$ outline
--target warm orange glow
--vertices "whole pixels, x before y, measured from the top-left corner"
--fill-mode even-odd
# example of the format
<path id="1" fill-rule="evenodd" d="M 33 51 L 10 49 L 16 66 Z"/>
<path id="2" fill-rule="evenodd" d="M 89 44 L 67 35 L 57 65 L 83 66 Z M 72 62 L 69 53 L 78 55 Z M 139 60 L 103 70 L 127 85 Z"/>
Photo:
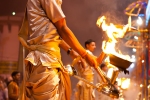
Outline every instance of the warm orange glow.
<path id="1" fill-rule="evenodd" d="M 123 89 L 128 89 L 130 85 L 130 79 L 128 78 L 122 78 L 121 81 L 122 81 L 121 84 L 122 82 L 121 87 Z"/>
<path id="2" fill-rule="evenodd" d="M 119 86 L 123 89 L 128 89 L 130 85 L 130 79 L 128 78 L 118 78 L 116 79 L 118 83 L 118 87 Z"/>
<path id="3" fill-rule="evenodd" d="M 140 87 L 143 87 L 143 84 L 140 84 Z"/>
<path id="4" fill-rule="evenodd" d="M 107 73 L 107 77 L 111 79 L 112 77 L 113 71 L 114 69 L 113 68 L 109 68 Z"/>
<path id="5" fill-rule="evenodd" d="M 106 21 L 106 17 L 104 16 L 103 16 L 101 17 L 97 20 L 97 23 L 98 27 L 102 27 L 103 31 L 107 31 L 106 32 L 109 38 L 113 41 L 117 42 L 116 38 L 122 38 L 126 32 L 129 27 L 128 23 L 127 25 L 126 25 L 122 28 L 118 26 L 117 28 L 113 23 L 110 23 L 110 25 L 106 24 L 105 19 Z"/>
<path id="6" fill-rule="evenodd" d="M 115 48 L 115 42 L 113 41 L 105 41 L 105 39 L 102 43 L 102 50 L 107 54 L 112 54 L 116 53 Z"/>
<path id="7" fill-rule="evenodd" d="M 105 52 L 107 54 L 112 54 L 117 56 L 123 59 L 129 60 L 132 61 L 132 58 L 131 60 L 129 55 L 124 55 L 120 52 L 122 51 L 119 52 L 116 52 L 115 47 L 116 43 L 118 42 L 117 39 L 118 38 L 123 38 L 123 37 L 128 29 L 129 27 L 129 25 L 128 24 L 124 26 L 119 26 L 115 25 L 112 23 L 111 23 L 108 25 L 105 20 L 107 19 L 105 18 L 107 17 L 103 16 L 99 18 L 98 17 L 97 23 L 96 21 L 97 26 L 103 29 L 103 32 L 104 30 L 109 38 L 108 40 L 104 40 L 102 44 L 102 48 L 103 52 Z"/>
<path id="8" fill-rule="evenodd" d="M 118 86 L 121 86 L 121 78 L 117 78 L 116 81 L 118 82 Z"/>
<path id="9" fill-rule="evenodd" d="M 124 98 L 120 98 L 120 100 L 124 100 Z"/>

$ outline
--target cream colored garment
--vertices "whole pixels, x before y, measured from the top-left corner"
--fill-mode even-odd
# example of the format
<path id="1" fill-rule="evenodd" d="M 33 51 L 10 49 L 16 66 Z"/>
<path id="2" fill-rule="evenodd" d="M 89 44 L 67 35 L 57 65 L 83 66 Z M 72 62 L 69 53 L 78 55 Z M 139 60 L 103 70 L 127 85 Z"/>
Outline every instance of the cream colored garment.
<path id="1" fill-rule="evenodd" d="M 100 92 L 95 89 L 94 92 L 95 90 L 95 100 L 112 100 L 110 97 Z M 103 82 L 101 78 L 97 72 L 96 71 L 94 78 L 95 82 L 94 80 L 94 84 L 100 83 L 104 83 Z M 107 73 L 102 70 L 103 73 L 106 74 L 107 74 Z"/>
<path id="2" fill-rule="evenodd" d="M 60 81 L 58 73 L 56 69 L 49 68 L 46 66 L 42 66 L 39 62 L 39 65 L 37 66 L 33 66 L 33 65 L 29 63 L 26 67 L 26 73 L 27 77 L 25 78 L 27 78 L 26 83 L 26 92 L 27 90 L 26 94 L 28 98 L 29 96 L 30 100 L 59 100 L 59 96 L 61 96 L 59 92 L 59 81 Z M 61 89 L 62 93 L 63 92 L 65 91 Z"/>
<path id="3" fill-rule="evenodd" d="M 30 61 L 34 66 L 37 66 L 39 62 L 40 61 L 43 66 L 48 66 L 48 68 L 61 68 L 62 66 L 61 57 L 60 53 L 59 42 L 46 42 L 46 43 L 38 45 L 37 50 L 33 51 L 30 52 L 25 59 L 26 61 Z"/>
<path id="4" fill-rule="evenodd" d="M 93 87 L 87 84 L 82 81 L 79 81 L 77 84 L 77 85 L 76 100 L 94 100 L 95 96 L 94 95 Z M 94 77 L 94 75 L 93 68 L 87 64 L 85 70 L 82 72 L 80 72 L 80 76 L 92 83 L 93 83 L 94 79 L 93 81 Z M 88 49 L 87 51 L 88 53 L 92 55 L 93 55 L 92 52 L 91 53 Z M 79 71 L 81 70 L 83 69 L 79 69 Z M 82 67 L 81 65 L 80 68 Z"/>
<path id="5" fill-rule="evenodd" d="M 26 69 L 27 73 L 26 72 L 27 77 L 25 78 L 27 78 L 26 83 L 26 95 L 29 99 L 30 100 L 67 100 L 65 92 L 67 90 L 65 90 L 66 88 L 63 83 L 64 78 L 61 71 L 57 72 L 59 71 L 57 69 L 49 68 L 46 66 L 42 66 L 39 62 L 39 65 L 37 66 L 33 66 L 32 64 L 28 63 L 28 65 Z"/>
<path id="6" fill-rule="evenodd" d="M 25 79 L 26 77 L 25 84 L 25 90 L 26 90 L 25 94 L 26 98 L 25 100 L 70 100 L 70 93 L 71 95 L 70 87 L 71 89 L 70 83 L 70 79 L 68 74 L 64 67 L 63 67 L 61 62 L 58 58 L 54 58 L 57 52 L 52 52 L 50 49 L 52 44 L 54 45 L 54 43 L 49 42 L 42 45 L 38 45 L 40 46 L 35 51 L 31 51 L 27 56 L 25 60 L 26 64 Z M 56 47 L 58 45 L 56 44 L 55 44 Z M 48 49 L 49 47 L 49 51 Z"/>
<path id="7" fill-rule="evenodd" d="M 28 43 L 31 44 L 37 44 L 50 41 L 60 41 L 59 38 L 59 36 L 56 28 L 53 23 L 54 23 L 63 18 L 65 18 L 65 16 L 61 8 L 62 0 L 28 0 L 27 5 L 27 12 L 29 31 L 29 36 Z"/>
<path id="8" fill-rule="evenodd" d="M 47 65 L 54 68 L 55 67 L 60 68 L 60 62 L 56 61 L 58 60 L 61 61 L 61 59 L 60 50 L 58 46 L 61 40 L 60 39 L 56 28 L 53 23 L 54 23 L 61 19 L 65 17 L 61 8 L 62 1 L 60 0 L 28 0 L 27 5 L 25 16 L 22 26 L 18 35 L 27 41 L 29 45 L 38 45 L 38 46 L 37 50 L 43 52 L 42 56 L 41 54 L 40 56 L 40 60 L 42 63 L 42 65 Z M 36 57 L 40 55 L 39 54 L 35 55 L 37 53 L 33 51 L 29 53 L 26 59 L 28 60 L 35 65 L 37 64 L 37 60 Z M 44 54 L 46 53 L 49 53 L 49 55 Z M 44 45 L 44 49 L 43 47 Z M 50 57 L 47 57 L 48 56 Z"/>
<path id="9" fill-rule="evenodd" d="M 27 41 L 29 45 L 36 45 L 38 46 L 37 50 L 33 51 L 30 51 L 25 60 L 26 62 L 26 70 L 25 74 L 26 82 L 26 88 L 28 95 L 30 98 L 30 100 L 69 100 L 71 92 L 70 91 L 70 82 L 69 77 L 62 65 L 60 53 L 60 50 L 58 46 L 60 42 L 59 36 L 56 28 L 53 23 L 54 23 L 65 17 L 65 16 L 61 8 L 62 1 L 60 0 L 28 0 L 27 5 L 25 17 L 20 31 L 18 35 Z M 24 92 L 20 98 L 24 98 L 24 96 L 28 96 Z M 57 69 L 59 69 L 59 72 L 57 72 Z M 23 83 L 23 88 L 24 86 L 24 81 Z M 68 88 L 65 87 L 68 86 Z M 24 90 L 24 88 L 21 89 Z"/>

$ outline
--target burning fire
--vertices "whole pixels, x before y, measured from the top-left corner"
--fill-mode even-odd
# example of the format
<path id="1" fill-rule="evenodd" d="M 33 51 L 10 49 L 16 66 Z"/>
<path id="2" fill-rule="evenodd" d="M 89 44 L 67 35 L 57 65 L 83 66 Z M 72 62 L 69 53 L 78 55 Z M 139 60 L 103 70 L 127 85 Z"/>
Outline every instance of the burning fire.
<path id="1" fill-rule="evenodd" d="M 101 26 L 104 32 L 105 30 L 108 36 L 112 41 L 117 42 L 116 38 L 123 38 L 124 35 L 129 27 L 129 25 L 128 24 L 123 27 L 123 29 L 118 26 L 119 27 L 116 26 L 112 23 L 109 24 L 111 25 L 107 25 L 105 21 L 107 19 L 105 18 L 107 17 L 103 16 L 97 20 L 97 25 L 100 27 Z"/>
<path id="2" fill-rule="evenodd" d="M 121 81 L 122 85 L 121 83 L 121 88 L 124 89 L 128 89 L 130 85 L 130 79 L 128 78 L 122 78 Z"/>
<path id="3" fill-rule="evenodd" d="M 98 17 L 97 23 L 96 21 L 97 26 L 102 28 L 103 31 L 105 31 L 109 39 L 108 40 L 104 40 L 102 44 L 103 53 L 104 52 L 107 54 L 112 54 L 117 56 L 123 59 L 125 59 L 131 61 L 133 60 L 129 58 L 131 57 L 128 55 L 122 55 L 121 52 L 116 52 L 115 47 L 116 43 L 118 42 L 117 39 L 118 38 L 123 38 L 125 34 L 129 27 L 129 26 L 128 24 L 124 26 L 117 26 L 112 23 L 111 23 L 108 25 L 105 20 L 107 19 L 105 18 L 107 17 L 103 16 L 99 18 Z"/>

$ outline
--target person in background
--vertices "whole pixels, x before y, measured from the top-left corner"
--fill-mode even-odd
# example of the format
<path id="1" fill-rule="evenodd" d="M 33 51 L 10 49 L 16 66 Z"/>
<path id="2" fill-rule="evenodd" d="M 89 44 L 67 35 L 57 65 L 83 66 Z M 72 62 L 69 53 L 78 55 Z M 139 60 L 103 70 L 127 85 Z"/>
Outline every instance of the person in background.
<path id="1" fill-rule="evenodd" d="M 115 88 L 118 89 L 119 89 L 118 85 L 118 81 L 115 81 L 114 84 Z"/>
<path id="2" fill-rule="evenodd" d="M 82 81 L 79 81 L 77 84 L 77 91 L 75 92 L 76 96 L 76 100 L 95 100 L 94 92 L 93 91 L 93 87 L 87 84 Z M 81 65 L 79 65 L 78 69 L 80 73 L 80 76 L 90 82 L 93 83 L 94 79 L 94 69 L 84 60 Z M 85 46 L 86 50 L 89 54 L 94 56 L 93 53 L 96 48 L 96 44 L 94 40 L 90 39 L 89 39 L 85 42 Z"/>
<path id="3" fill-rule="evenodd" d="M 14 73 L 13 71 L 11 75 L 13 79 L 8 85 L 8 92 L 9 100 L 18 100 L 19 94 L 19 88 L 20 76 L 20 72 L 16 71 L 14 71 Z"/>
<path id="4" fill-rule="evenodd" d="M 6 85 L 2 79 L 0 79 L 0 100 L 8 100 L 8 90 L 6 86 Z"/>
<path id="5" fill-rule="evenodd" d="M 95 98 L 96 96 L 95 100 L 111 100 L 111 98 L 104 94 L 96 90 L 95 91 Z M 100 66 L 101 69 L 105 75 L 107 75 L 108 69 L 107 65 L 104 63 L 103 62 Z M 96 74 L 95 81 L 95 83 L 101 83 L 102 81 L 100 77 Z"/>
<path id="6" fill-rule="evenodd" d="M 106 75 L 108 71 L 108 68 L 106 64 L 102 63 L 100 66 L 101 69 Z"/>
<path id="7" fill-rule="evenodd" d="M 104 63 L 103 62 L 100 66 L 100 68 L 105 75 L 107 75 L 108 69 L 107 65 Z M 95 80 L 94 78 L 95 82 L 95 83 L 99 83 L 102 82 L 101 77 L 100 79 L 99 75 L 96 74 L 98 73 L 94 74 L 97 76 L 94 76 Z"/>
<path id="8" fill-rule="evenodd" d="M 120 92 L 120 95 L 118 99 L 115 98 L 111 100 L 125 100 L 123 95 L 121 91 L 121 89 L 118 85 L 118 81 L 115 81 L 114 84 L 115 88 Z"/>

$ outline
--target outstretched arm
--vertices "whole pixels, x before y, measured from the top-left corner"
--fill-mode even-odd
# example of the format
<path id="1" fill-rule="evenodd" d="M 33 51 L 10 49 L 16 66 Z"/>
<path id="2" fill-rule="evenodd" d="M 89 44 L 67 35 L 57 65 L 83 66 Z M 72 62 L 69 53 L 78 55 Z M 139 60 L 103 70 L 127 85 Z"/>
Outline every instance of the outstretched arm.
<path id="1" fill-rule="evenodd" d="M 57 29 L 59 34 L 66 43 L 70 46 L 82 56 L 83 54 L 83 57 L 85 53 L 86 55 L 86 50 L 82 47 L 76 38 L 73 33 L 68 27 L 66 24 L 66 22 L 65 18 L 62 18 L 62 19 L 58 21 L 55 23 L 54 23 Z"/>
<path id="2" fill-rule="evenodd" d="M 72 31 L 70 30 L 66 24 L 66 22 L 65 18 L 63 18 L 58 21 L 53 24 L 55 25 L 57 29 L 59 34 L 66 43 L 70 46 L 80 55 L 81 55 L 81 57 L 85 58 L 85 61 L 86 59 L 88 63 L 92 66 L 97 67 L 97 62 L 95 58 L 95 57 L 92 56 L 87 53 L 86 51 L 81 45 L 78 41 L 76 37 L 74 35 Z"/>
<path id="3" fill-rule="evenodd" d="M 102 51 L 98 57 L 97 56 L 97 61 L 99 65 L 101 64 L 104 59 L 106 55 L 103 51 Z"/>
<path id="4" fill-rule="evenodd" d="M 70 55 L 73 59 L 79 56 L 79 54 L 72 49 L 63 39 L 59 45 L 62 49 L 66 51 L 68 55 Z"/>

